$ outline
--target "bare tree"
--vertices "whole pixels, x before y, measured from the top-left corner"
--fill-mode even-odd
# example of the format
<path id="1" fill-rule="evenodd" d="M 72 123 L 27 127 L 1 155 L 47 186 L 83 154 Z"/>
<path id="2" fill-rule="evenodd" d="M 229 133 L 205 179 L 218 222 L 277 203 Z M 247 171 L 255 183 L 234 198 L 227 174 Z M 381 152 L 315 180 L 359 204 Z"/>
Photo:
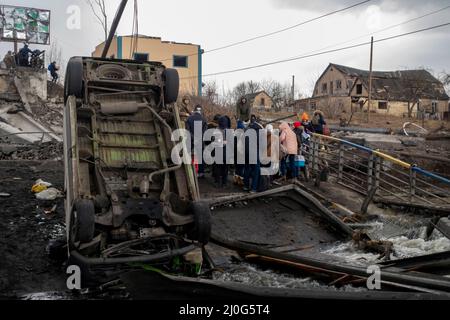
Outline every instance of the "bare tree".
<path id="1" fill-rule="evenodd" d="M 56 39 L 53 39 L 53 40 L 49 49 L 50 50 L 46 50 L 46 59 L 48 63 L 56 62 L 56 66 L 60 69 L 58 73 L 60 77 L 59 76 L 58 82 L 64 81 L 65 61 L 63 58 L 62 49 Z"/>
<path id="2" fill-rule="evenodd" d="M 211 104 L 217 104 L 218 102 L 218 86 L 216 81 L 215 80 L 211 80 L 206 82 L 204 87 L 203 90 L 203 97 L 207 99 L 207 101 Z"/>
<path id="3" fill-rule="evenodd" d="M 104 32 L 105 40 L 106 41 L 108 37 L 109 26 L 108 25 L 108 17 L 106 7 L 105 0 L 86 0 L 86 1 L 90 7 L 96 19 L 100 25 L 101 25 Z"/>
<path id="4" fill-rule="evenodd" d="M 443 84 L 445 89 L 447 93 L 450 93 L 450 73 L 446 72 L 448 71 L 443 70 L 439 75 L 439 79 L 442 83 Z"/>
<path id="5" fill-rule="evenodd" d="M 411 118 L 414 109 L 419 103 L 419 101 L 425 90 L 427 85 L 427 81 L 419 78 L 418 77 L 406 76 L 403 81 L 404 86 L 406 90 L 405 92 L 407 103 L 408 118 Z"/>
<path id="6" fill-rule="evenodd" d="M 62 50 L 58 43 L 56 39 L 54 39 L 51 44 L 50 48 L 46 51 L 47 61 L 49 61 L 49 63 L 54 62 L 56 62 L 57 65 L 60 65 L 62 61 Z"/>

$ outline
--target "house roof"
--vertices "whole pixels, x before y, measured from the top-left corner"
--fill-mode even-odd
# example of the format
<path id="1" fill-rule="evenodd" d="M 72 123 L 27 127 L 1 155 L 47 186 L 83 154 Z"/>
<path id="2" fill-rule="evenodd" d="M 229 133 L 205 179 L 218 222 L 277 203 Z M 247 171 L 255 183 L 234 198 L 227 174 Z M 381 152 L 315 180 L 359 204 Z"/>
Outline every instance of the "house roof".
<path id="1" fill-rule="evenodd" d="M 143 39 L 160 40 L 162 44 L 163 43 L 170 44 L 187 45 L 194 46 L 198 46 L 197 44 L 187 43 L 182 42 L 170 41 L 162 40 L 162 38 L 160 37 L 151 36 L 139 34 L 138 37 L 139 39 Z M 122 37 L 126 38 L 130 38 L 134 36 L 132 35 L 123 35 Z"/>
<path id="2" fill-rule="evenodd" d="M 409 100 L 413 94 L 420 98 L 425 98 L 441 100 L 449 100 L 449 97 L 446 93 L 443 84 L 426 70 L 420 69 L 416 70 L 381 71 L 372 71 L 372 90 L 374 98 L 382 99 Z M 334 67 L 346 75 L 360 79 L 364 86 L 368 89 L 369 75 L 369 71 L 354 68 L 336 64 L 330 64 L 331 67 Z"/>

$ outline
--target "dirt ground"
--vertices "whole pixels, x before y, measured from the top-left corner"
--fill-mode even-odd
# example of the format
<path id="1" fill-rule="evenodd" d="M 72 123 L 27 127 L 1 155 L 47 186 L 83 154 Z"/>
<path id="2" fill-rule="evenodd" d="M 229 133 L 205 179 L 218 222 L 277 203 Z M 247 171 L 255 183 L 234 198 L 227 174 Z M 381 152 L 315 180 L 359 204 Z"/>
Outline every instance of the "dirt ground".
<path id="1" fill-rule="evenodd" d="M 62 264 L 51 260 L 46 251 L 49 240 L 58 238 L 64 234 L 64 211 L 62 199 L 52 202 L 45 202 L 37 200 L 30 190 L 36 179 L 41 179 L 50 182 L 59 190 L 63 190 L 63 166 L 61 162 L 49 161 L 44 162 L 34 161 L 0 161 L 0 192 L 9 193 L 11 197 L 0 197 L 0 251 L 1 255 L 0 270 L 0 296 L 8 297 L 30 293 L 65 289 L 65 274 Z M 57 204 L 56 212 L 47 215 L 45 211 Z"/>

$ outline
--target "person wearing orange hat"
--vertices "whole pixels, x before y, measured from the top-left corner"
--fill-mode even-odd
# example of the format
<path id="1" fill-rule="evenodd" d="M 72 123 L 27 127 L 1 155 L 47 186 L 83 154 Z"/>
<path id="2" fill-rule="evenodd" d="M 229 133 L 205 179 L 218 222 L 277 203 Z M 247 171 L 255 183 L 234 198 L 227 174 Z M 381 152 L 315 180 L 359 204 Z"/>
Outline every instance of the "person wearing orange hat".
<path id="1" fill-rule="evenodd" d="M 301 120 L 303 122 L 307 122 L 309 121 L 309 117 L 307 113 L 305 111 L 302 115 Z"/>
<path id="2" fill-rule="evenodd" d="M 301 124 L 306 132 L 313 132 L 312 126 L 310 121 L 309 120 L 309 116 L 305 111 L 302 115 L 301 120 Z"/>

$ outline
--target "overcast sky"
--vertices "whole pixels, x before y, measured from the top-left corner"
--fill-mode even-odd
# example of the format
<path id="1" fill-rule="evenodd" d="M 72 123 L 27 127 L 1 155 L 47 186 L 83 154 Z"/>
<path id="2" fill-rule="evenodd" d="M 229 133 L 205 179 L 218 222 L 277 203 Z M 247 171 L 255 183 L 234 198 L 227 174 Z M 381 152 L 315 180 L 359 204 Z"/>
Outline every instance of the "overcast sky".
<path id="1" fill-rule="evenodd" d="M 361 0 L 226 0 L 169 0 L 159 1 L 139 0 L 139 34 L 161 37 L 166 40 L 199 44 L 206 50 L 274 31 L 356 3 Z M 336 48 L 370 40 L 371 33 L 450 5 L 450 0 L 431 0 L 426 2 L 419 0 L 373 0 L 368 3 L 285 32 L 227 49 L 205 54 L 203 60 L 203 73 L 207 74 L 294 57 L 339 44 Z M 374 70 L 388 70 L 425 67 L 434 70 L 436 74 L 444 70 L 450 71 L 450 26 L 376 44 L 374 48 Z M 84 0 L 4 0 L 2 4 L 20 5 L 52 10 L 52 37 L 62 48 L 65 61 L 72 55 L 90 55 L 96 45 L 103 40 L 101 27 L 95 20 Z M 330 62 L 367 69 L 369 65 L 369 46 L 358 48 L 232 74 L 204 78 L 204 82 L 214 78 L 221 87 L 228 88 L 243 80 L 273 79 L 288 83 L 294 74 L 301 92 L 310 93 L 314 81 Z M 450 22 L 450 8 L 430 16 L 374 35 L 375 40 L 443 23 Z M 78 5 L 81 10 L 81 29 L 67 29 L 68 9 L 71 5 Z M 118 30 L 119 35 L 131 34 L 133 1 L 130 0 Z M 112 19 L 120 0 L 107 0 Z M 0 49 L 2 56 L 11 45 L 2 43 Z"/>

